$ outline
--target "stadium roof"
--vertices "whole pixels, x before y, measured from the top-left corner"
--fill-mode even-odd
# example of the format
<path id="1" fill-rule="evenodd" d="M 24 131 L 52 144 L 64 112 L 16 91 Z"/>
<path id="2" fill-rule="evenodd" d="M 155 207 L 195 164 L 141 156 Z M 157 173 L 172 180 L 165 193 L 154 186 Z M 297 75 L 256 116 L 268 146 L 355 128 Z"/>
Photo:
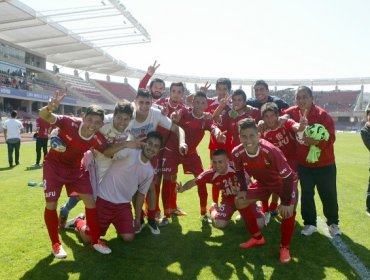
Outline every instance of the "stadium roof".
<path id="1" fill-rule="evenodd" d="M 123 5 L 117 0 L 103 0 L 51 1 L 53 9 L 49 10 L 37 11 L 17 0 L 0 1 L 0 38 L 13 44 L 17 45 L 46 57 L 47 61 L 59 65 L 91 72 L 111 75 L 126 76 L 127 72 L 135 72 L 137 69 L 130 68 L 123 62 L 109 55 L 104 49 L 115 46 L 150 42 L 150 37 L 148 33 Z"/>

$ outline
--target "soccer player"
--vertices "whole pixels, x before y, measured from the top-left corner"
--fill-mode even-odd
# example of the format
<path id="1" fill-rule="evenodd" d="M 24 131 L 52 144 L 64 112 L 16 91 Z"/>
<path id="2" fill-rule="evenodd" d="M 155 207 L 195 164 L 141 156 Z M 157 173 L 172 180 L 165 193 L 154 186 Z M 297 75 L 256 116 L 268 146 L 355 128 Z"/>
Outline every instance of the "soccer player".
<path id="1" fill-rule="evenodd" d="M 143 205 L 145 197 L 153 179 L 154 174 L 154 170 L 150 162 L 158 153 L 162 144 L 162 137 L 159 132 L 152 131 L 147 134 L 145 143 L 141 149 L 127 149 L 121 150 L 115 154 L 111 165 L 102 179 L 97 190 L 97 198 L 96 202 L 98 214 L 101 235 L 104 236 L 110 224 L 113 224 L 117 232 L 125 242 L 134 240 L 135 228 L 141 227 L 141 209 Z M 75 225 L 81 236 L 84 241 L 90 241 L 90 236 L 85 222 L 79 215 L 74 219 L 66 223 Z M 131 208 L 131 202 L 134 196 L 135 200 L 135 219 L 133 219 Z"/>
<path id="2" fill-rule="evenodd" d="M 269 91 L 268 84 L 263 80 L 257 80 L 254 85 L 255 98 L 250 98 L 247 100 L 247 104 L 251 106 L 256 108 L 261 109 L 262 105 L 268 102 L 274 102 L 278 106 L 279 112 L 280 113 L 285 109 L 289 108 L 289 104 L 280 98 L 276 96 L 269 95 Z"/>
<path id="3" fill-rule="evenodd" d="M 52 126 L 47 122 L 41 118 L 39 116 L 36 120 L 36 163 L 32 167 L 36 168 L 40 167 L 41 153 L 42 150 L 43 152 L 44 159 L 48 151 L 47 149 L 48 141 L 49 134 Z"/>
<path id="4" fill-rule="evenodd" d="M 305 225 L 301 233 L 306 236 L 308 236 L 317 231 L 316 224 L 317 217 L 314 196 L 316 187 L 323 205 L 323 211 L 326 218 L 330 234 L 333 236 L 342 234 L 338 225 L 339 221 L 336 178 L 336 168 L 334 151 L 335 133 L 335 129 L 333 120 L 325 110 L 313 103 L 313 95 L 311 89 L 305 86 L 299 86 L 296 92 L 296 105 L 285 110 L 285 113 L 290 115 L 291 118 L 297 122 L 305 111 L 308 125 L 312 125 L 317 123 L 323 125 L 329 133 L 329 137 L 328 141 L 320 140 L 315 140 L 309 137 L 298 138 L 297 145 L 298 176 L 299 176 L 302 194 L 301 197 L 301 213 Z M 306 159 L 310 149 L 310 145 L 315 145 L 321 149 L 321 154 L 318 161 L 314 163 L 309 163 Z"/>
<path id="5" fill-rule="evenodd" d="M 165 83 L 162 79 L 156 78 L 150 82 L 149 86 L 149 90 L 151 95 L 154 100 L 156 100 L 160 99 L 165 91 Z M 154 64 L 149 66 L 146 74 L 140 82 L 139 85 L 139 89 L 146 89 L 147 85 L 149 81 L 156 71 L 160 65 L 161 64 L 156 65 L 157 62 L 155 60 Z"/>
<path id="6" fill-rule="evenodd" d="M 364 144 L 370 152 L 370 109 L 367 109 L 366 111 L 367 121 L 364 126 L 360 131 L 362 140 Z M 370 217 L 370 175 L 369 177 L 369 181 L 367 190 L 366 201 L 366 212 Z"/>
<path id="7" fill-rule="evenodd" d="M 203 170 L 202 163 L 196 149 L 203 138 L 206 130 L 210 132 L 219 142 L 224 142 L 226 139 L 225 135 L 220 130 L 213 122 L 213 120 L 204 117 L 204 112 L 208 105 L 206 94 L 200 91 L 195 94 L 192 104 L 192 108 L 184 108 L 178 111 L 176 110 L 172 116 L 174 122 L 184 129 L 185 133 L 185 140 L 188 146 L 188 151 L 186 155 L 181 155 L 176 151 L 177 144 L 172 147 L 170 142 L 165 148 L 163 155 L 162 166 L 163 182 L 162 199 L 165 217 L 168 220 L 171 214 L 170 202 L 170 198 L 174 196 L 173 192 L 176 190 L 176 182 L 178 169 L 178 165 L 182 163 L 185 174 L 192 174 L 197 177 Z M 200 200 L 201 216 L 208 220 L 206 207 L 208 194 L 206 188 L 206 184 L 198 184 L 198 193 Z"/>
<path id="8" fill-rule="evenodd" d="M 108 254 L 112 251 L 99 239 L 99 228 L 95 203 L 92 193 L 92 189 L 88 172 L 81 167 L 81 161 L 85 152 L 91 148 L 103 152 L 106 146 L 106 142 L 103 136 L 98 133 L 98 129 L 103 125 L 104 115 L 104 110 L 98 106 L 94 105 L 89 106 L 83 119 L 79 119 L 62 115 L 58 115 L 51 113 L 55 110 L 66 95 L 57 92 L 55 96 L 48 102 L 47 106 L 40 109 L 39 116 L 48 122 L 60 128 L 59 137 L 65 144 L 66 148 L 65 152 L 61 152 L 51 149 L 45 158 L 43 166 L 43 182 L 46 204 L 44 215 L 45 222 L 52 245 L 52 252 L 56 258 L 65 258 L 67 255 L 61 243 L 58 233 L 58 217 L 56 209 L 58 200 L 64 184 L 69 195 L 76 194 L 82 199 L 85 205 L 85 210 L 87 222 L 91 233 L 91 243 L 94 249 L 103 254 Z"/>
<path id="9" fill-rule="evenodd" d="M 165 132 L 172 131 L 176 136 L 178 150 L 181 155 L 186 155 L 188 147 L 185 141 L 185 134 L 182 128 L 172 122 L 171 119 L 161 113 L 159 109 L 152 107 L 152 96 L 147 90 L 138 90 L 137 96 L 135 100 L 135 115 L 133 120 L 130 124 L 128 131 L 137 139 L 142 135 L 146 135 L 151 131 L 157 130 L 160 126 Z M 155 183 L 158 179 L 154 178 L 153 183 L 149 190 L 147 195 L 148 201 L 148 223 L 151 230 L 153 229 L 152 233 L 160 231 L 155 224 L 155 215 L 157 198 L 156 193 Z M 152 161 L 153 167 L 158 167 L 158 158 L 154 158 Z M 166 138 L 164 138 L 163 144 L 166 145 Z"/>
<path id="10" fill-rule="evenodd" d="M 209 210 L 213 225 L 217 228 L 225 228 L 228 224 L 233 214 L 236 210 L 235 203 L 235 199 L 236 195 L 240 189 L 240 185 L 234 169 L 230 165 L 226 150 L 218 149 L 213 152 L 212 161 L 212 168 L 204 171 L 195 178 L 187 182 L 183 185 L 179 184 L 176 190 L 181 193 L 195 186 L 205 185 L 207 183 L 212 183 L 222 194 L 220 206 L 213 202 Z M 261 229 L 264 224 L 264 217 L 262 213 L 256 210 L 255 212 L 259 228 Z"/>
<path id="11" fill-rule="evenodd" d="M 174 112 L 188 107 L 183 103 L 185 92 L 185 86 L 181 81 L 176 83 L 171 83 L 170 88 L 170 93 L 168 98 L 162 98 L 156 101 L 154 105 L 158 106 L 167 117 L 171 117 Z M 159 132 L 160 131 L 164 139 L 164 147 L 175 147 L 178 143 L 177 137 L 170 131 L 159 128 Z M 171 193 L 169 205 L 172 214 L 179 216 L 186 215 L 186 212 L 177 206 L 177 196 L 175 191 L 172 191 Z M 160 185 L 162 178 L 161 172 L 159 172 L 156 180 L 155 187 L 158 195 L 160 191 Z M 169 185 L 171 180 L 168 178 L 163 178 L 163 186 L 166 192 L 169 190 Z M 163 226 L 168 224 L 168 219 L 162 220 L 159 224 Z M 160 158 L 160 166 L 162 163 L 163 152 L 161 152 L 159 156 Z M 157 203 L 159 199 L 157 195 Z M 156 210 L 159 210 L 158 206 Z M 159 170 L 161 171 L 161 167 Z M 163 188 L 162 193 L 163 195 Z"/>
<path id="12" fill-rule="evenodd" d="M 261 110 L 262 120 L 264 121 L 264 125 L 260 127 L 261 138 L 265 139 L 280 149 L 283 153 L 293 171 L 297 171 L 296 147 L 295 140 L 295 134 L 304 130 L 307 124 L 307 120 L 304 111 L 298 123 L 291 119 L 282 121 L 279 117 L 279 109 L 275 102 L 268 102 L 262 105 Z M 272 215 L 277 215 L 276 207 L 277 208 L 278 197 L 273 193 L 271 202 L 269 206 L 267 201 L 262 201 L 262 211 L 267 214 L 269 210 Z"/>
<path id="13" fill-rule="evenodd" d="M 131 147 L 131 148 L 140 147 L 140 140 L 138 143 L 134 141 L 127 141 L 130 135 L 127 131 L 129 123 L 132 119 L 134 110 L 133 106 L 128 100 L 119 100 L 116 105 L 113 114 L 109 114 L 105 116 L 105 124 L 98 130 L 105 138 L 108 145 L 103 154 L 95 150 L 93 156 L 90 150 L 86 152 L 83 159 L 85 169 L 89 170 L 89 173 L 93 189 L 95 194 L 96 187 L 100 182 L 111 163 L 111 159 L 115 153 L 124 148 Z M 59 227 L 64 228 L 70 211 L 77 203 L 79 201 L 77 197 L 70 197 L 66 203 L 60 208 L 59 219 Z M 88 163 L 95 157 L 92 165 Z"/>
<path id="14" fill-rule="evenodd" d="M 230 79 L 226 78 L 219 78 L 216 82 L 216 96 L 214 97 L 208 98 L 208 108 L 205 110 L 213 115 L 215 111 L 224 99 L 226 103 L 229 100 L 231 91 L 232 84 Z M 231 149 L 227 147 L 228 143 L 227 140 L 231 138 L 226 136 L 226 143 L 218 143 L 216 139 L 211 134 L 208 149 L 209 147 L 210 157 L 212 161 L 212 156 L 214 151 L 218 149 L 223 149 L 227 151 L 231 151 Z M 219 196 L 219 191 L 217 187 L 213 186 L 212 189 L 212 199 L 214 203 L 218 204 Z M 210 86 L 206 84 L 204 88 L 206 90 Z M 226 107 L 219 113 L 222 114 Z"/>
<path id="15" fill-rule="evenodd" d="M 261 117 L 260 110 L 250 106 L 246 104 L 246 95 L 244 91 L 240 89 L 237 90 L 232 93 L 232 109 L 224 111 L 220 116 L 218 112 L 227 106 L 227 103 L 225 101 L 221 102 L 217 110 L 215 111 L 214 116 L 215 121 L 220 124 L 220 128 L 224 131 L 228 131 L 229 137 L 231 138 L 229 147 L 232 149 L 240 144 L 238 126 L 239 121 L 245 118 L 253 118 L 257 123 Z"/>
<path id="16" fill-rule="evenodd" d="M 241 144 L 232 150 L 236 173 L 240 183 L 240 191 L 237 195 L 236 206 L 239 210 L 243 219 L 248 224 L 248 229 L 252 236 L 247 242 L 240 244 L 241 249 L 265 244 L 265 240 L 258 227 L 254 213 L 254 203 L 259 200 L 267 200 L 271 193 L 275 193 L 281 198 L 281 203 L 278 208 L 280 214 L 282 218 L 281 228 L 280 259 L 281 263 L 286 263 L 291 260 L 289 246 L 294 229 L 295 219 L 295 210 L 297 202 L 298 194 L 297 186 L 298 182 L 296 174 L 289 166 L 281 150 L 265 140 L 261 139 L 254 119 L 248 119 L 240 120 L 239 127 L 239 131 Z M 245 175 L 245 173 L 254 178 L 255 181 L 247 185 Z"/>

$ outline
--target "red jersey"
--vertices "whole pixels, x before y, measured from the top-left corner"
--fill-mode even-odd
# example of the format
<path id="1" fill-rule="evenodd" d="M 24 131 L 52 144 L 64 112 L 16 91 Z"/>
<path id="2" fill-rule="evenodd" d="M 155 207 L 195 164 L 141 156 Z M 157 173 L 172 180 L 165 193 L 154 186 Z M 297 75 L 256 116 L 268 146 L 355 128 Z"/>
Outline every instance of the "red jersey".
<path id="1" fill-rule="evenodd" d="M 48 138 L 52 126 L 50 123 L 39 117 L 36 120 L 36 124 L 37 138 L 41 138 L 45 139 Z"/>
<path id="2" fill-rule="evenodd" d="M 188 146 L 188 155 L 192 154 L 197 152 L 196 148 L 203 138 L 206 130 L 211 132 L 217 128 L 212 119 L 207 119 L 203 116 L 200 118 L 195 117 L 192 112 L 192 108 L 184 108 L 180 110 L 181 117 L 178 125 L 184 130 L 185 134 L 185 141 Z M 177 147 L 179 146 L 177 141 Z"/>
<path id="3" fill-rule="evenodd" d="M 215 186 L 221 191 L 222 195 L 222 202 L 227 203 L 234 204 L 234 199 L 237 193 L 240 189 L 240 185 L 236 175 L 234 169 L 228 166 L 228 170 L 225 174 L 221 174 L 211 169 L 206 170 L 197 176 L 196 180 L 196 184 L 199 185 L 208 183 L 212 183 Z"/>
<path id="4" fill-rule="evenodd" d="M 231 149 L 228 144 L 228 140 L 226 142 L 227 143 L 218 143 L 215 136 L 211 134 L 210 138 L 209 145 L 208 147 L 210 151 L 213 151 L 217 149 L 223 149 L 226 151 L 231 151 Z M 208 106 L 205 112 L 208 112 L 211 113 L 212 115 L 219 105 L 218 97 L 207 98 L 208 104 Z M 230 138 L 227 136 L 226 135 L 227 139 Z M 223 110 L 225 111 L 227 107 Z"/>
<path id="5" fill-rule="evenodd" d="M 326 128 L 329 133 L 329 137 L 328 141 L 320 141 L 318 146 L 321 150 L 321 154 L 318 161 L 314 163 L 309 163 L 305 160 L 309 151 L 310 147 L 305 145 L 301 140 L 297 139 L 296 147 L 297 155 L 297 159 L 298 163 L 304 166 L 309 167 L 319 167 L 331 165 L 335 164 L 334 148 L 335 136 L 335 129 L 333 120 L 329 114 L 323 109 L 318 106 L 313 104 L 310 110 L 307 114 L 306 117 L 308 121 L 308 125 L 312 125 L 316 123 L 322 124 Z M 298 106 L 294 106 L 285 110 L 285 113 L 290 115 L 293 120 L 299 123 L 300 115 L 300 110 Z"/>
<path id="6" fill-rule="evenodd" d="M 267 129 L 261 133 L 261 137 L 280 149 L 286 157 L 288 161 L 291 160 L 295 161 L 296 159 L 295 133 L 292 127 L 295 125 L 295 121 L 288 119 L 288 120 L 274 129 Z"/>
<path id="7" fill-rule="evenodd" d="M 164 146 L 169 148 L 172 149 L 178 149 L 179 144 L 176 134 L 171 131 L 164 129 L 163 129 L 159 127 L 158 131 L 160 132 L 163 138 L 164 144 Z M 174 107 L 173 108 L 170 104 L 168 96 L 167 98 L 162 98 L 154 102 L 156 104 L 162 107 L 166 107 L 168 108 L 168 112 L 167 117 L 169 117 L 170 119 L 171 114 L 176 110 L 180 110 L 184 108 L 188 108 L 185 104 L 181 103 L 179 103 Z"/>
<path id="8" fill-rule="evenodd" d="M 58 152 L 52 149 L 47 153 L 45 160 L 50 161 L 56 162 L 60 165 L 68 166 L 69 168 L 74 167 L 79 168 L 81 164 L 81 160 L 85 152 L 91 148 L 95 149 L 102 153 L 106 147 L 106 141 L 104 137 L 98 132 L 89 138 L 83 138 L 80 134 L 82 123 L 82 119 L 78 118 L 60 115 L 57 115 L 55 125 L 60 128 L 58 136 L 66 145 L 66 152 Z"/>
<path id="9" fill-rule="evenodd" d="M 246 150 L 242 144 L 234 148 L 232 152 L 234 162 L 235 170 L 244 172 L 247 172 L 249 176 L 257 180 L 262 187 L 277 188 L 281 188 L 283 184 L 282 178 L 285 178 L 294 173 L 289 165 L 280 149 L 279 149 L 269 142 L 263 139 L 260 139 L 259 144 L 259 149 L 256 155 L 251 156 L 247 154 Z"/>
<path id="10" fill-rule="evenodd" d="M 224 131 L 227 130 L 228 132 L 228 138 L 230 138 L 230 142 L 232 149 L 240 144 L 239 133 L 238 122 L 243 119 L 247 118 L 251 118 L 255 119 L 256 123 L 261 119 L 261 114 L 259 109 L 247 105 L 247 110 L 241 114 L 240 115 L 236 112 L 232 110 L 224 111 L 221 116 L 221 124 L 220 129 Z"/>

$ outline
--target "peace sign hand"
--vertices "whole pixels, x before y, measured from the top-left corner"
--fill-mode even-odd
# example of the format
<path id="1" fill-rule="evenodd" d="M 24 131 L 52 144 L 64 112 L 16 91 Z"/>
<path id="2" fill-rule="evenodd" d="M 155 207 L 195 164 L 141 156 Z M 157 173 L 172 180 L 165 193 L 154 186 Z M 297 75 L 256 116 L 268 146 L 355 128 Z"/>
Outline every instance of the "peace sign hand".
<path id="1" fill-rule="evenodd" d="M 200 88 L 200 91 L 204 92 L 205 93 L 206 93 L 211 85 L 211 83 L 208 83 L 208 80 L 204 86 Z"/>
<path id="2" fill-rule="evenodd" d="M 223 132 L 220 131 L 216 137 L 217 142 L 220 143 L 226 143 L 226 135 L 227 131 L 223 131 Z"/>
<path id="3" fill-rule="evenodd" d="M 307 117 L 307 109 L 305 109 L 303 113 L 300 111 L 299 110 L 300 120 L 299 118 L 300 128 L 302 128 L 303 126 L 303 128 L 307 126 L 308 125 L 308 121 L 306 115 Z"/>
<path id="4" fill-rule="evenodd" d="M 157 61 L 155 60 L 153 65 L 150 65 L 148 68 L 147 73 L 151 76 L 153 76 L 156 71 L 160 65 L 161 64 L 156 65 Z"/>
<path id="5" fill-rule="evenodd" d="M 47 108 L 49 112 L 51 112 L 58 108 L 60 104 L 64 98 L 67 94 L 65 93 L 61 93 L 57 90 L 54 97 L 51 98 L 48 103 Z"/>

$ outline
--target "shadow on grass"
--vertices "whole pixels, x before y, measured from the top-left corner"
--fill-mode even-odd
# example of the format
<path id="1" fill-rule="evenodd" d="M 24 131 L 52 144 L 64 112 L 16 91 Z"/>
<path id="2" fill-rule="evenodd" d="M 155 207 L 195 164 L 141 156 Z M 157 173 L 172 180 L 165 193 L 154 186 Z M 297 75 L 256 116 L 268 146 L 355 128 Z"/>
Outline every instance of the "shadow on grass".
<path id="1" fill-rule="evenodd" d="M 50 255 L 38 262 L 32 269 L 25 273 L 22 279 L 67 279 L 71 276 L 80 279 L 202 279 L 228 279 L 232 278 L 243 279 L 323 279 L 332 276 L 325 273 L 336 271 L 337 275 L 347 279 L 359 279 L 356 274 L 336 251 L 326 236 L 316 233 L 309 237 L 304 237 L 300 235 L 301 226 L 297 223 L 291 246 L 291 252 L 293 259 L 290 264 L 282 265 L 279 261 L 280 225 L 278 220 L 273 219 L 263 232 L 267 242 L 264 246 L 247 250 L 239 248 L 238 244 L 246 241 L 249 237 L 245 230 L 243 222 L 231 222 L 227 229 L 221 231 L 201 222 L 196 229 L 187 231 L 183 229 L 178 218 L 174 217 L 171 224 L 161 229 L 161 234 L 157 236 L 152 235 L 147 227 L 137 235 L 135 241 L 130 243 L 124 243 L 120 238 L 112 238 L 107 243 L 114 251 L 109 255 L 102 255 L 72 238 L 73 233 L 61 233 L 64 246 L 69 254 L 66 260 L 56 260 Z"/>

